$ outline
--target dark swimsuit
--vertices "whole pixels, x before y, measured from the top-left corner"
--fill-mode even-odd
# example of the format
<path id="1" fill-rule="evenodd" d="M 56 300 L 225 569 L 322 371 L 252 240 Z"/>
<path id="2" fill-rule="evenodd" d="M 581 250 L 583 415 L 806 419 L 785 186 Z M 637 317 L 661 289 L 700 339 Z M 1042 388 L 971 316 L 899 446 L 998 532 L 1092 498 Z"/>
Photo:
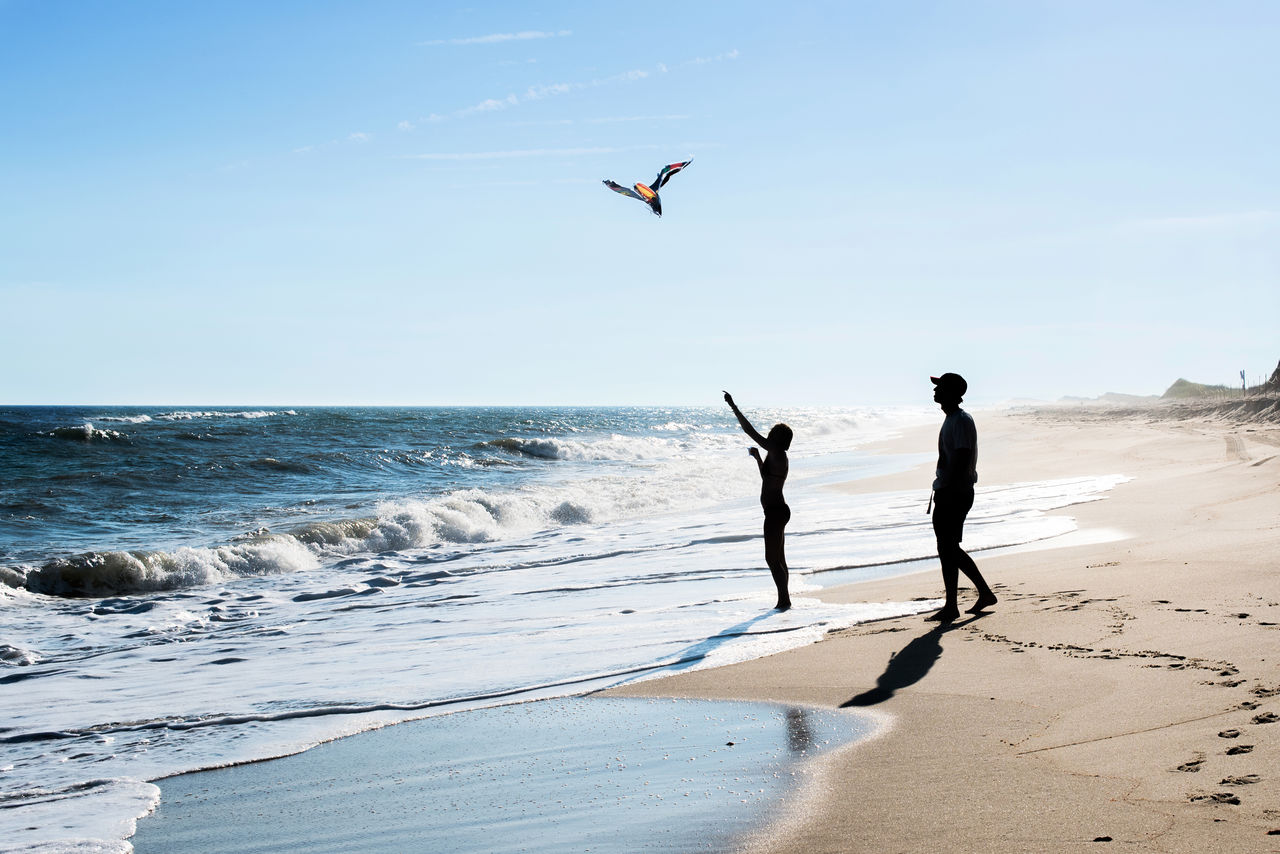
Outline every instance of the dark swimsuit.
<path id="1" fill-rule="evenodd" d="M 790 521 L 791 513 L 789 506 L 785 503 L 776 504 L 763 505 L 764 513 L 764 520 L 766 525 L 777 525 L 784 526 Z"/>
<path id="2" fill-rule="evenodd" d="M 764 467 L 762 463 L 762 476 L 764 480 L 762 487 L 761 502 L 764 512 L 764 521 L 766 526 L 785 526 L 791 517 L 791 512 L 782 495 L 782 487 L 785 482 L 789 467 L 784 457 L 781 467 L 781 475 L 772 470 L 767 474 L 763 472 Z M 770 482 L 771 478 L 776 484 L 776 489 L 771 488 Z"/>

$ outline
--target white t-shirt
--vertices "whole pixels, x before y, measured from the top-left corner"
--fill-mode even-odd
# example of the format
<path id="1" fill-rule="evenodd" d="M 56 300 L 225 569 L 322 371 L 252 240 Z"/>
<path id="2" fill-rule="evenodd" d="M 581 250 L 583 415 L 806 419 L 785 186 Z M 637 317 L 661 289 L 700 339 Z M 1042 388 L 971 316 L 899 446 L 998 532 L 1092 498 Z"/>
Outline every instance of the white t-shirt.
<path id="1" fill-rule="evenodd" d="M 961 408 L 954 413 L 948 414 L 940 430 L 938 445 L 939 455 L 933 489 L 937 490 L 954 484 L 948 482 L 947 474 L 951 469 L 951 460 L 956 451 L 968 448 L 971 452 L 968 486 L 977 482 L 976 464 L 978 453 L 977 435 L 976 426 L 971 416 Z"/>

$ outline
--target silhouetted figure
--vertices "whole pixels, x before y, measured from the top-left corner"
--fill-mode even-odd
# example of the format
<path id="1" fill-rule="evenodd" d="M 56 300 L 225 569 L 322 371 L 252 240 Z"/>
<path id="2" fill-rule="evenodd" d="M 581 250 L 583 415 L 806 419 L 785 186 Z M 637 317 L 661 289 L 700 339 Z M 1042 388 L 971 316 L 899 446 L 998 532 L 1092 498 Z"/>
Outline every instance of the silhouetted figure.
<path id="1" fill-rule="evenodd" d="M 788 589 L 788 572 L 784 552 L 784 534 L 791 512 L 783 497 L 783 489 L 789 469 L 787 453 L 793 438 L 793 431 L 784 423 L 775 424 L 766 437 L 759 434 L 735 404 L 731 395 L 726 390 L 724 397 L 746 434 L 768 453 L 762 460 L 756 447 L 749 448 L 749 453 L 756 460 L 762 480 L 760 500 L 764 511 L 763 533 L 765 546 L 765 558 L 778 592 L 777 610 L 784 611 L 791 607 Z"/>
<path id="2" fill-rule="evenodd" d="M 932 496 L 932 523 L 936 538 L 946 597 L 943 608 L 926 619 L 948 623 L 959 617 L 957 594 L 959 573 L 963 572 L 974 584 L 978 592 L 978 600 L 967 612 L 976 614 L 997 602 L 997 598 L 986 583 L 973 560 L 961 547 L 964 521 L 974 501 L 974 486 L 976 482 L 977 432 L 972 417 L 959 406 L 967 389 L 967 382 L 959 374 L 946 373 L 931 379 L 935 387 L 934 399 L 946 414 L 939 436 L 938 446 L 939 454 Z"/>

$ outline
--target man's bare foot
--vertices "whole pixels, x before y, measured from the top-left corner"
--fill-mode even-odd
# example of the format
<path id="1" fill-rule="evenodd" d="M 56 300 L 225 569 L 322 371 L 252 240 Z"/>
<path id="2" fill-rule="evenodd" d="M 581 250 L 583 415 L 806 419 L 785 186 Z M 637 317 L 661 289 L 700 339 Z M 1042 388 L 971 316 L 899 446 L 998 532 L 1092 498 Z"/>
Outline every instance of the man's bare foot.
<path id="1" fill-rule="evenodd" d="M 979 596 L 974 605 L 967 609 L 967 613 L 974 614 L 980 613 L 986 608 L 996 604 L 998 600 L 994 593 L 989 592 Z"/>
<path id="2" fill-rule="evenodd" d="M 787 611 L 792 607 L 791 602 L 789 598 L 785 600 L 780 600 L 775 606 L 775 610 L 782 611 Z"/>
<path id="3" fill-rule="evenodd" d="M 928 621 L 933 621 L 943 623 L 955 621 L 959 616 L 959 612 L 957 608 L 948 606 L 941 609 L 937 612 L 925 618 Z"/>

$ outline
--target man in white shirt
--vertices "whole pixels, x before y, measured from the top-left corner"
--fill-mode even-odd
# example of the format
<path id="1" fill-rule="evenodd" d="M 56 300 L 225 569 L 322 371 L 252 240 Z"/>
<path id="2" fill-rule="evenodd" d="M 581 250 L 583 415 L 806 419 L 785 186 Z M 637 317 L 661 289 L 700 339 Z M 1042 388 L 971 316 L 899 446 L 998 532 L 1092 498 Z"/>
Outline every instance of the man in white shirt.
<path id="1" fill-rule="evenodd" d="M 951 622 L 959 617 L 957 597 L 959 572 L 963 572 L 975 585 L 979 597 L 968 613 L 976 614 L 997 602 L 997 598 L 985 581 L 971 557 L 961 547 L 964 521 L 974 501 L 974 485 L 977 480 L 977 432 L 972 417 L 959 406 L 967 389 L 967 382 L 957 373 L 945 373 L 931 379 L 935 387 L 934 398 L 946 414 L 939 436 L 936 475 L 933 485 L 932 518 L 944 583 L 946 599 L 943 608 L 926 619 L 941 622 Z"/>

